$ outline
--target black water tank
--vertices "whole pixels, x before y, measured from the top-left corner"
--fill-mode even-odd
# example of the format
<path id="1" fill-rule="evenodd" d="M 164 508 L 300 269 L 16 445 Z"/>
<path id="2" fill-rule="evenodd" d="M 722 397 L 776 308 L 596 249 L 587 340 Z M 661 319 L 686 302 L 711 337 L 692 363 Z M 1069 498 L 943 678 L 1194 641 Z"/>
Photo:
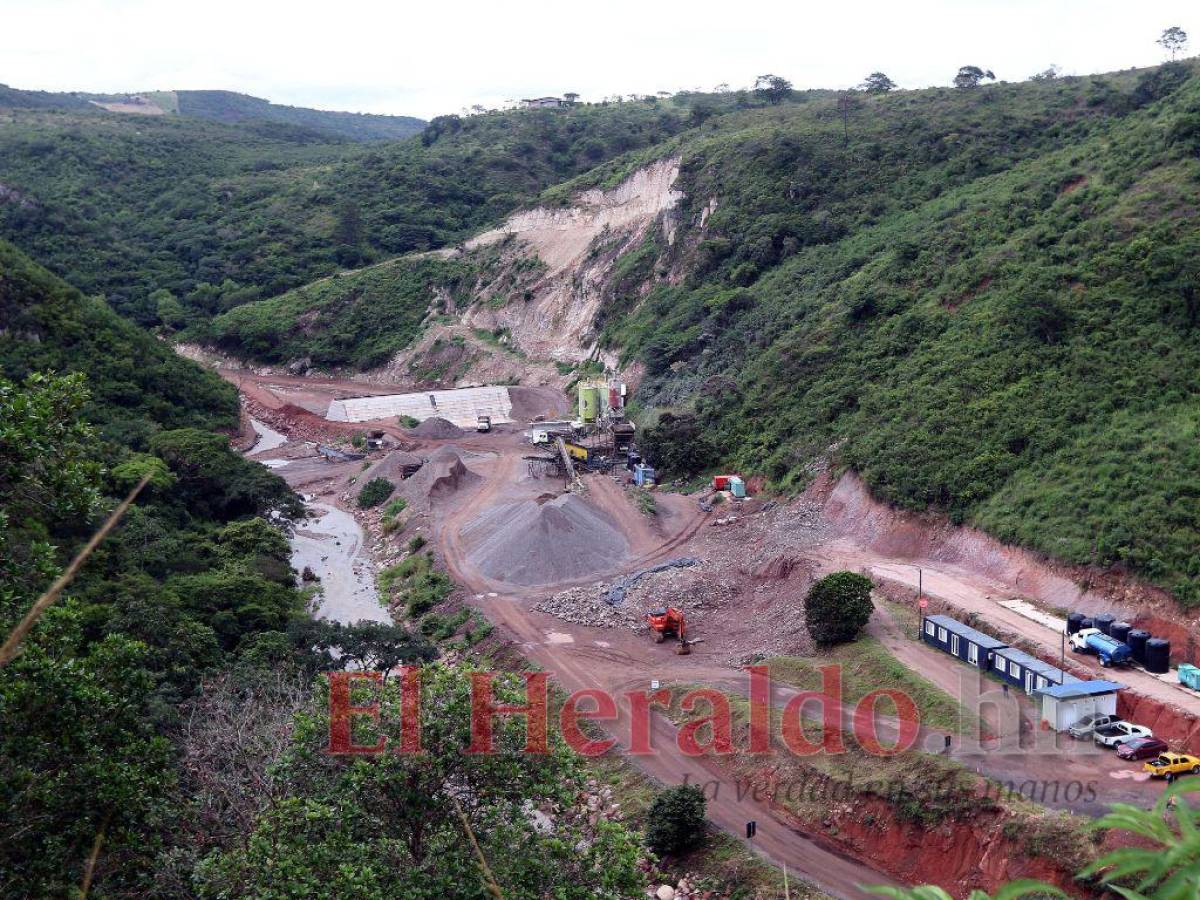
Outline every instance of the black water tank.
<path id="1" fill-rule="evenodd" d="M 1160 674 L 1168 672 L 1169 666 L 1170 641 L 1162 638 L 1151 638 L 1146 642 L 1145 651 L 1145 668 L 1150 672 Z"/>
<path id="2" fill-rule="evenodd" d="M 1074 612 L 1067 615 L 1067 634 L 1072 635 L 1079 631 L 1081 627 L 1081 623 L 1084 621 L 1085 617 L 1082 613 Z"/>
<path id="3" fill-rule="evenodd" d="M 1110 629 L 1110 635 L 1116 640 L 1127 643 L 1127 639 L 1129 634 L 1132 629 L 1132 624 L 1125 622 L 1114 622 Z"/>
<path id="4" fill-rule="evenodd" d="M 1113 615 L 1105 613 L 1094 617 L 1094 627 L 1098 628 L 1103 634 L 1109 635 L 1111 627 L 1115 620 Z"/>
<path id="5" fill-rule="evenodd" d="M 1135 661 L 1145 666 L 1146 656 L 1146 645 L 1151 636 L 1149 632 L 1144 630 L 1135 628 L 1129 632 L 1126 641 L 1130 647 Z"/>
<path id="6" fill-rule="evenodd" d="M 1095 626 L 1094 622 L 1092 618 L 1085 617 L 1081 622 L 1079 626 L 1080 630 L 1094 628 Z"/>

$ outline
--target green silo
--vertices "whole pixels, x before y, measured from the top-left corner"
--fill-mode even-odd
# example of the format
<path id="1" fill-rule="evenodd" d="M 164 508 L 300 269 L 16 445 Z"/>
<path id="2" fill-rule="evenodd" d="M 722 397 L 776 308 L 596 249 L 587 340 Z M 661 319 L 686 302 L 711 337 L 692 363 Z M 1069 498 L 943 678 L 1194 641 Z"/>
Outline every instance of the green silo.
<path id="1" fill-rule="evenodd" d="M 600 388 L 593 384 L 584 384 L 580 383 L 578 390 L 579 418 L 583 423 L 594 423 L 597 419 L 599 410 L 600 394 Z"/>

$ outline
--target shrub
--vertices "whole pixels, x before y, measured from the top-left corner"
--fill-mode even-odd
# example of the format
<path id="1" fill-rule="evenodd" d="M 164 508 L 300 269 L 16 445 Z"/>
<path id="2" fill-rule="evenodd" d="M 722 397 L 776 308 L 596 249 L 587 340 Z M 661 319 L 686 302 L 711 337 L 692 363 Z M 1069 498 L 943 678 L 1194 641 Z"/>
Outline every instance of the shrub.
<path id="1" fill-rule="evenodd" d="M 373 508 L 388 499 L 395 489 L 395 485 L 386 479 L 378 477 L 370 480 L 363 486 L 358 495 L 357 502 L 359 507 L 363 509 Z"/>
<path id="2" fill-rule="evenodd" d="M 680 785 L 660 792 L 650 806 L 646 831 L 646 841 L 651 850 L 660 855 L 682 853 L 699 845 L 705 833 L 705 821 L 706 801 L 702 790 L 694 785 Z"/>
<path id="3" fill-rule="evenodd" d="M 868 578 L 852 572 L 842 571 L 824 577 L 813 585 L 807 596 L 805 614 L 807 627 L 814 640 L 821 645 L 847 642 L 855 639 L 866 624 L 873 610 L 873 605 L 870 597 L 872 584 Z"/>
<path id="4" fill-rule="evenodd" d="M 410 553 L 415 553 L 417 552 L 426 545 L 427 541 L 425 537 L 421 535 L 415 535 L 408 543 L 408 549 Z"/>

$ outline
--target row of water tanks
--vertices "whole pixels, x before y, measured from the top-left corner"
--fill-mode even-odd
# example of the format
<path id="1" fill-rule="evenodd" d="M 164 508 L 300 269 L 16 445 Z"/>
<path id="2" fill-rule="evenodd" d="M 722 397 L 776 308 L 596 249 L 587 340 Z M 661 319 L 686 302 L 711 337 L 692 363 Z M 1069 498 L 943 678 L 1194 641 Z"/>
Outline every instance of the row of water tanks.
<path id="1" fill-rule="evenodd" d="M 1118 621 L 1111 614 L 1100 614 L 1094 617 L 1088 617 L 1081 613 L 1075 612 L 1067 616 L 1067 633 L 1070 635 L 1087 628 L 1095 628 L 1119 641 L 1126 643 L 1131 649 L 1134 660 L 1142 665 L 1149 672 L 1161 674 L 1169 672 L 1170 640 L 1152 637 L 1150 633 L 1144 630 L 1135 628 L 1126 622 Z"/>

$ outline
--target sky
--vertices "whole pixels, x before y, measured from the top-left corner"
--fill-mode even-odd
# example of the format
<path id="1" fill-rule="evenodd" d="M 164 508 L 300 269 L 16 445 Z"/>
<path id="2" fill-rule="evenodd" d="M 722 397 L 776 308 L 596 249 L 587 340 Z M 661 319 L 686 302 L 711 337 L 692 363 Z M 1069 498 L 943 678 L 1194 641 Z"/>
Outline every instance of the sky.
<path id="1" fill-rule="evenodd" d="M 961 64 L 993 70 L 1000 80 L 1018 81 L 1054 63 L 1067 74 L 1087 74 L 1155 64 L 1165 58 L 1155 41 L 1165 27 L 1177 25 L 1194 34 L 1193 47 L 1200 48 L 1200 5 L 1194 0 L 856 0 L 852 3 L 761 0 L 755 3 L 661 0 L 591 2 L 502 0 L 413 3 L 409 0 L 290 0 L 0 0 L 0 83 L 31 90 L 110 92 L 172 89 L 228 89 L 298 106 L 430 117 L 479 104 L 491 108 L 524 97 L 577 92 L 586 101 L 621 94 L 749 86 L 760 73 L 780 74 L 799 87 L 850 87 L 878 69 L 907 89 L 949 83 Z"/>

